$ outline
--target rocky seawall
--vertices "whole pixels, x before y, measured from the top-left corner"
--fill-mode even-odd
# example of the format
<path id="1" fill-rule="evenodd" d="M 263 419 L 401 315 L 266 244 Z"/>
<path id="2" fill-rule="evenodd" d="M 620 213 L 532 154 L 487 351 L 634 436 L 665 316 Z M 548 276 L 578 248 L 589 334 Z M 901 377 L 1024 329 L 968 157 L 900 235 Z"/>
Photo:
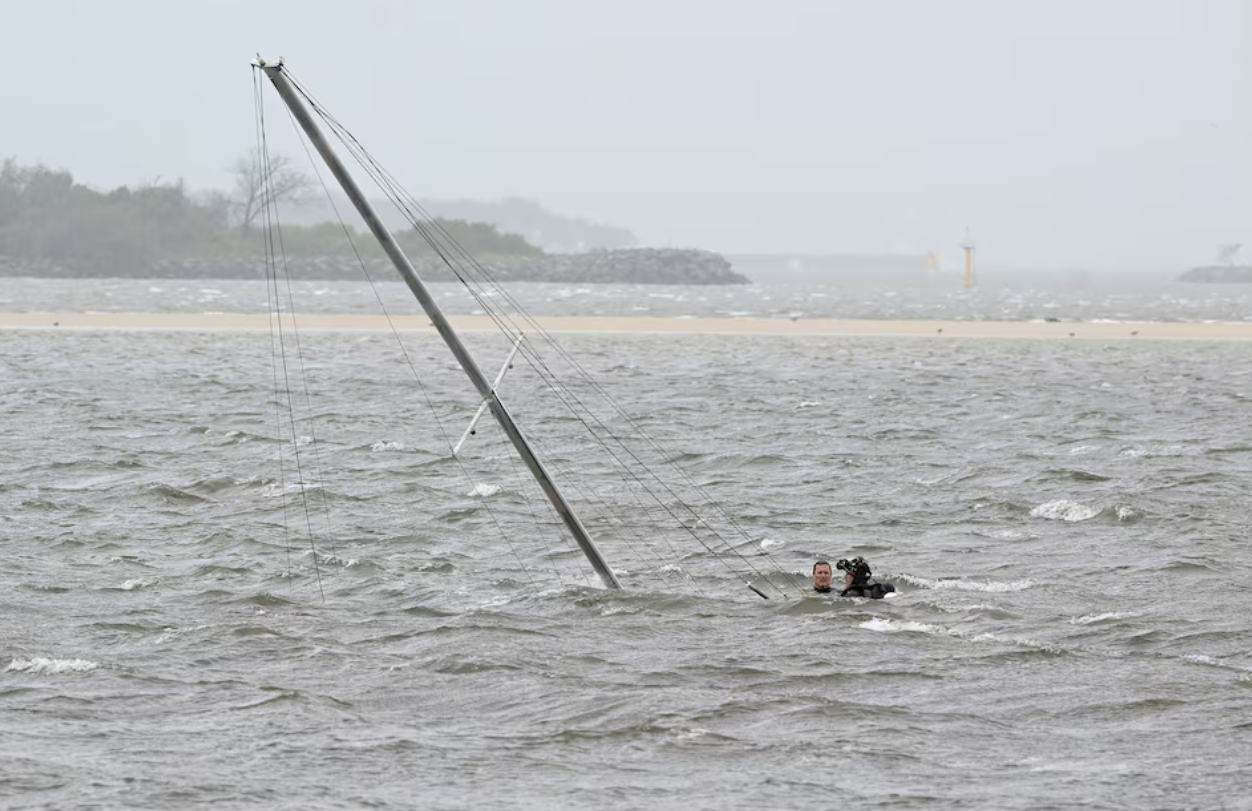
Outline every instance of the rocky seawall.
<path id="1" fill-rule="evenodd" d="M 718 253 L 696 250 L 662 249 L 621 249 L 528 257 L 491 259 L 478 262 L 496 281 L 702 285 L 750 284 L 750 279 L 734 271 L 729 261 Z M 0 256 L 0 277 L 71 278 L 235 279 L 265 279 L 265 262 L 260 259 L 166 259 L 140 267 L 120 266 L 116 263 L 85 261 L 20 260 Z M 386 258 L 368 258 L 359 264 L 356 258 L 326 257 L 303 258 L 291 257 L 285 261 L 286 276 L 293 279 L 316 280 L 360 280 L 362 263 L 373 279 L 395 280 L 395 270 Z M 420 257 L 413 264 L 424 280 L 433 282 L 457 280 L 452 270 L 441 259 Z"/>
<path id="2" fill-rule="evenodd" d="M 1178 277 L 1178 281 L 1185 282 L 1214 283 L 1252 283 L 1252 266 L 1220 266 L 1209 266 L 1197 267 L 1185 272 Z"/>

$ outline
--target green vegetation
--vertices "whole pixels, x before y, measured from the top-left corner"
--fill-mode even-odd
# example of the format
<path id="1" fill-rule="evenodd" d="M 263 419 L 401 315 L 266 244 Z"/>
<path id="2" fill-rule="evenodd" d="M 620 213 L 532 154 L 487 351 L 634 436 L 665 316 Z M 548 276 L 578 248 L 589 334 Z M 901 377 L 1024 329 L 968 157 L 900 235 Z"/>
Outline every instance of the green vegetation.
<path id="1" fill-rule="evenodd" d="M 348 228 L 351 242 L 345 237 L 344 226 L 337 222 L 303 226 L 281 225 L 282 249 L 287 256 L 304 257 L 349 257 L 353 255 L 353 244 L 362 257 L 382 256 L 383 252 L 376 240 L 361 229 Z M 436 219 L 435 222 L 467 252 L 476 258 L 541 256 L 543 252 L 517 235 L 500 233 L 492 224 L 459 220 Z M 411 228 L 395 232 L 396 241 L 410 258 L 435 255 L 434 251 L 420 233 Z M 259 232 L 255 232 L 246 240 L 253 256 L 259 249 Z M 441 245 L 448 245 L 446 238 L 441 235 L 435 237 Z M 428 233 L 432 231 L 430 223 L 423 223 Z"/>
<path id="2" fill-rule="evenodd" d="M 243 177 L 233 197 L 220 191 L 191 194 L 183 182 L 147 184 L 101 192 L 75 182 L 69 171 L 21 165 L 9 158 L 0 165 L 0 255 L 17 260 L 79 261 L 114 266 L 143 267 L 159 260 L 257 257 L 264 253 L 262 219 L 256 216 L 256 200 L 242 200 L 237 190 L 249 185 Z M 339 222 L 306 226 L 281 226 L 281 248 L 288 257 L 320 257 L 351 256 L 354 244 L 363 257 L 381 254 L 375 241 L 348 227 L 353 237 L 350 244 Z M 493 225 L 459 220 L 436 220 L 468 253 L 479 258 L 543 255 L 541 251 L 517 235 L 500 233 Z M 402 246 L 413 258 L 434 253 L 418 233 L 408 230 L 396 234 Z M 245 172 L 246 160 L 236 170 Z"/>

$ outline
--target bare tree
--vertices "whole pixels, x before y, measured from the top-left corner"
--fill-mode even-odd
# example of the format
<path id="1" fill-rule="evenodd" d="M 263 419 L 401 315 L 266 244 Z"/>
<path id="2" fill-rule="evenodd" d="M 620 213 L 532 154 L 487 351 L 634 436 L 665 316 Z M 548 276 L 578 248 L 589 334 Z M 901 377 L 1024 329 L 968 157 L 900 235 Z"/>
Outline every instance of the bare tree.
<path id="1" fill-rule="evenodd" d="M 290 159 L 282 155 L 262 156 L 255 148 L 246 155 L 239 158 L 228 168 L 235 180 L 231 201 L 241 232 L 246 235 L 266 207 L 281 202 L 298 203 L 306 199 L 314 186 L 312 178 L 295 168 Z"/>
<path id="2" fill-rule="evenodd" d="M 1219 264 L 1226 266 L 1233 266 L 1237 257 L 1241 251 L 1242 245 L 1239 243 L 1220 244 L 1217 255 L 1216 260 Z"/>

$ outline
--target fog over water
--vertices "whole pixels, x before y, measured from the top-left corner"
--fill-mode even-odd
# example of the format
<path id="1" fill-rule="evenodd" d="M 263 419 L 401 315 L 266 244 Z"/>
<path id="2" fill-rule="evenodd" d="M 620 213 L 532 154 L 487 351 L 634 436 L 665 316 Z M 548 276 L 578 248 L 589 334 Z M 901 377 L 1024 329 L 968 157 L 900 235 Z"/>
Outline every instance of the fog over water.
<path id="1" fill-rule="evenodd" d="M 228 186 L 227 165 L 254 142 L 248 61 L 258 52 L 286 63 L 411 192 L 425 199 L 533 198 L 559 212 L 633 229 L 645 243 L 737 252 L 945 254 L 957 262 L 965 228 L 972 227 L 986 267 L 1181 270 L 1210 260 L 1220 243 L 1252 242 L 1245 190 L 1251 186 L 1252 8 L 1238 0 L 1128 0 L 1000 3 L 992 0 L 869 3 L 787 0 L 765 7 L 747 0 L 584 4 L 573 0 L 485 0 L 428 7 L 384 0 L 363 0 L 348 13 L 328 0 L 170 4 L 151 0 L 62 0 L 56 3 L 6 3 L 5 29 L 17 32 L 0 54 L 6 155 L 68 168 L 85 182 L 103 187 L 182 177 L 195 188 Z M 270 129 L 276 151 L 303 156 L 276 106 Z"/>

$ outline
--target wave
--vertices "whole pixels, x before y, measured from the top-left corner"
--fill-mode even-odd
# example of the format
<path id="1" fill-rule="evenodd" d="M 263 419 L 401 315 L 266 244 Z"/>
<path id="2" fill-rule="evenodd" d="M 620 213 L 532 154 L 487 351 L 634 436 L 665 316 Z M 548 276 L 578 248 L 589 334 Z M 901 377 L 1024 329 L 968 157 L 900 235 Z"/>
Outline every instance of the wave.
<path id="1" fill-rule="evenodd" d="M 192 503 L 202 503 L 208 501 L 205 498 L 175 487 L 174 486 L 159 483 L 149 485 L 146 489 L 150 493 L 160 497 L 166 501 L 180 501 Z"/>
<path id="2" fill-rule="evenodd" d="M 968 632 L 944 626 L 908 620 L 875 617 L 857 625 L 861 628 L 882 633 L 920 633 L 930 635 L 951 637 L 974 643 L 990 643 L 1005 644 L 1029 648 L 1035 651 L 1051 654 L 1068 654 L 1068 650 L 1053 643 L 1028 637 L 1014 637 L 988 632 Z"/>
<path id="3" fill-rule="evenodd" d="M 29 590 L 44 593 L 56 594 L 69 592 L 71 590 L 69 587 L 38 583 L 24 583 L 19 587 Z"/>
<path id="4" fill-rule="evenodd" d="M 1030 510 L 1029 515 L 1033 517 L 1073 523 L 1087 521 L 1102 516 L 1120 522 L 1133 522 L 1143 518 L 1143 513 L 1135 507 L 1118 504 L 1106 506 L 1099 506 L 1084 504 L 1068 499 L 1057 499 L 1039 505 Z"/>
<path id="5" fill-rule="evenodd" d="M 953 578 L 929 579 L 906 574 L 893 576 L 898 580 L 902 580 L 918 587 L 927 589 L 988 592 L 993 593 L 1022 591 L 1036 585 L 1036 581 L 1028 579 L 1006 582 L 994 582 L 986 583 Z"/>
<path id="6" fill-rule="evenodd" d="M 1119 612 L 1108 612 L 1099 614 L 1085 615 L 1077 617 L 1071 617 L 1068 623 L 1076 625 L 1085 625 L 1100 624 L 1118 620 L 1138 617 L 1140 615 L 1134 612 L 1117 611 Z"/>
<path id="7" fill-rule="evenodd" d="M 263 488 L 274 484 L 275 479 L 258 475 L 242 478 L 231 476 L 221 475 L 199 479 L 191 483 L 188 487 L 197 491 L 215 493 L 239 487 L 250 487 Z"/>
<path id="8" fill-rule="evenodd" d="M 1113 477 L 1079 469 L 1072 469 L 1058 468 L 1043 471 L 1042 477 L 1053 479 L 1065 479 L 1082 482 L 1099 482 L 1110 481 Z"/>
<path id="9" fill-rule="evenodd" d="M 93 671 L 100 667 L 99 663 L 90 660 L 80 659 L 56 659 L 41 657 L 36 657 L 32 659 L 13 659 L 5 671 L 22 672 L 37 674 L 59 675 L 69 673 L 80 673 Z"/>
<path id="10" fill-rule="evenodd" d="M 336 552 L 326 552 L 322 550 L 316 550 L 316 560 L 317 564 L 327 566 L 332 566 L 344 568 L 352 568 L 361 565 L 359 559 L 355 558 L 347 558 L 340 555 Z M 300 553 L 302 557 L 309 557 L 315 551 L 305 548 Z M 367 568 L 376 568 L 371 564 L 367 564 Z"/>

